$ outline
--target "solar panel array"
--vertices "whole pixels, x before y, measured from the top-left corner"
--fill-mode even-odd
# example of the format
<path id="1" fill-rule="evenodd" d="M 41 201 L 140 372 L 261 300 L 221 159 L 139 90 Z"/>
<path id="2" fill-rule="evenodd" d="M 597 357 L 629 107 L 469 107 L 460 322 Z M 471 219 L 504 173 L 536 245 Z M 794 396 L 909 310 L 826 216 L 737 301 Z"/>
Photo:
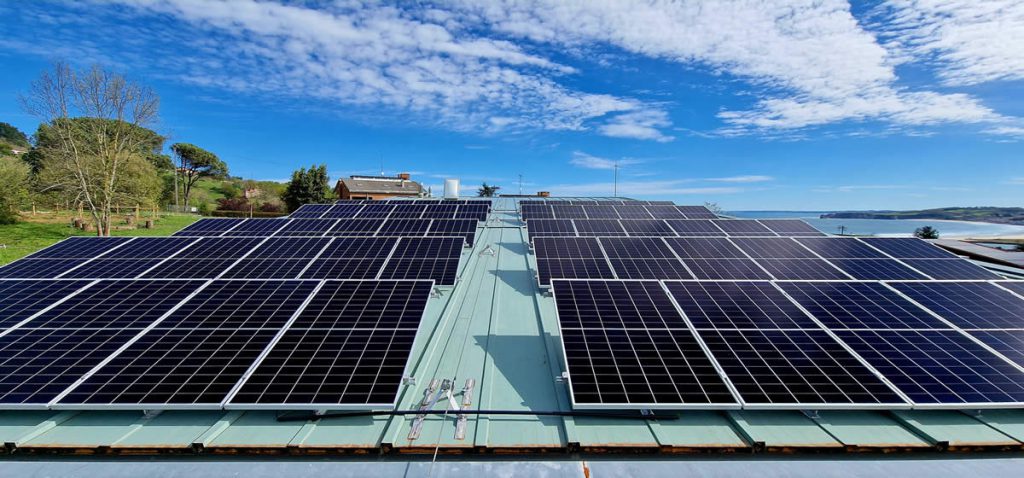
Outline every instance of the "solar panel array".
<path id="1" fill-rule="evenodd" d="M 670 237 L 674 236 L 683 237 L 812 237 L 826 235 L 805 224 L 805 228 L 797 228 L 789 225 L 790 220 L 748 220 L 666 219 L 544 219 L 538 218 L 527 222 L 527 230 L 531 243 L 536 237 L 547 236 L 597 236 Z"/>
<path id="2" fill-rule="evenodd" d="M 400 218 L 399 217 L 364 218 L 276 218 L 272 219 L 262 218 L 235 220 L 226 223 L 224 219 L 212 218 L 202 219 L 175 233 L 174 237 L 336 237 L 359 236 L 392 237 L 419 237 L 462 236 L 467 246 L 474 245 L 479 220 L 475 218 L 446 219 Z"/>
<path id="3" fill-rule="evenodd" d="M 556 280 L 552 284 L 575 408 L 684 408 L 819 409 L 936 408 L 959 409 L 1024 407 L 1024 297 L 1012 291 L 1024 291 L 1024 284 L 998 281 L 970 282 L 911 281 L 890 283 L 843 281 L 692 281 Z"/>
<path id="4" fill-rule="evenodd" d="M 916 255 L 935 254 L 935 258 L 925 259 L 894 257 L 871 245 L 856 238 L 722 237 L 570 237 L 541 236 L 534 240 L 538 280 L 541 286 L 549 286 L 551 279 L 629 279 L 766 280 L 926 280 L 930 279 L 985 280 L 1000 279 L 998 275 L 918 239 L 893 239 L 884 244 L 897 246 L 916 241 L 921 244 Z M 921 262 L 945 266 L 937 274 L 933 268 L 919 268 Z"/>
<path id="5" fill-rule="evenodd" d="M 478 221 L 485 221 L 491 205 L 489 200 L 455 200 L 451 201 L 427 200 L 386 200 L 384 201 L 342 201 L 332 204 L 305 204 L 288 216 L 294 219 L 389 219 L 474 219 Z"/>
<path id="6" fill-rule="evenodd" d="M 450 286 L 455 284 L 463 246 L 462 237 L 168 237 L 110 238 L 71 238 L 26 258 L 0 268 L 0 278 L 5 279 L 240 279 L 409 279 L 432 280 L 438 285 Z M 408 254 L 404 251 L 428 251 L 424 254 Z"/>
<path id="7" fill-rule="evenodd" d="M 0 280 L 5 319 L 0 330 L 0 361 L 6 372 L 0 379 L 0 408 L 140 409 L 299 408 L 372 408 L 393 406 L 432 287 L 432 281 L 348 280 L 182 280 L 150 279 L 85 281 L 55 279 L 38 281 Z"/>
<path id="8" fill-rule="evenodd" d="M 677 206 L 667 201 L 630 201 L 626 202 L 612 201 L 558 201 L 539 203 L 528 201 L 520 201 L 520 217 L 525 221 L 529 221 L 537 219 L 600 219 L 609 220 L 672 219 L 676 220 L 689 219 L 717 219 L 716 215 L 703 206 Z"/>

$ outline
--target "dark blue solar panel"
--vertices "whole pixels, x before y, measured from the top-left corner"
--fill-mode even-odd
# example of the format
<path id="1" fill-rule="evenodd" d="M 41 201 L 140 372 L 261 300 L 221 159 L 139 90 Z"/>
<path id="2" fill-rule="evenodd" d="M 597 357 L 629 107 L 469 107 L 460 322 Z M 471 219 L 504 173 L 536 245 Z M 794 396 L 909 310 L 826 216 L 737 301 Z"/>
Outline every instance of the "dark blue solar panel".
<path id="1" fill-rule="evenodd" d="M 592 219 L 619 219 L 620 217 L 616 211 L 616 208 L 612 206 L 602 205 L 589 205 L 585 206 L 582 206 L 587 218 Z"/>
<path id="2" fill-rule="evenodd" d="M 289 215 L 289 218 L 319 218 L 322 214 L 331 209 L 332 205 L 328 204 L 305 204 L 300 207 Z"/>
<path id="3" fill-rule="evenodd" d="M 337 219 L 293 219 L 283 228 L 275 233 L 275 236 L 323 236 L 335 223 Z"/>
<path id="4" fill-rule="evenodd" d="M 687 328 L 686 322 L 675 308 L 668 295 L 657 281 L 643 281 L 555 280 L 552 285 L 561 324 L 563 328 L 587 328 L 596 329 L 619 328 Z"/>
<path id="5" fill-rule="evenodd" d="M 665 285 L 695 328 L 819 328 L 818 325 L 769 282 L 678 282 L 668 281 Z"/>
<path id="6" fill-rule="evenodd" d="M 642 258 L 665 259 L 676 259 L 675 255 L 662 239 L 658 238 L 626 238 L 612 237 L 610 238 L 601 238 L 600 242 L 606 255 L 611 258 L 638 259 Z"/>
<path id="7" fill-rule="evenodd" d="M 880 283 L 839 283 L 807 282 L 805 283 L 780 283 L 781 287 L 792 297 L 827 327 L 834 329 L 893 329 L 914 328 L 918 329 L 949 328 L 941 321 Z"/>
<path id="8" fill-rule="evenodd" d="M 22 278 L 27 279 L 36 278 L 41 279 L 54 278 L 81 264 L 85 263 L 88 259 L 21 259 L 6 265 L 0 268 L 0 278 Z"/>
<path id="9" fill-rule="evenodd" d="M 927 279 L 927 277 L 916 272 L 893 259 L 829 259 L 831 263 L 843 270 L 855 279 L 864 280 L 918 280 Z"/>
<path id="10" fill-rule="evenodd" d="M 397 203 L 395 209 L 393 209 L 389 217 L 392 219 L 419 219 L 428 207 L 426 204 L 405 204 Z"/>
<path id="11" fill-rule="evenodd" d="M 373 204 L 367 204 L 360 210 L 356 216 L 357 218 L 366 219 L 378 219 L 387 218 L 395 207 L 393 204 L 371 203 Z"/>
<path id="12" fill-rule="evenodd" d="M 537 219 L 554 219 L 555 217 L 551 207 L 546 205 L 523 205 L 521 208 L 521 216 L 524 221 L 529 221 Z"/>
<path id="13" fill-rule="evenodd" d="M 677 206 L 679 210 L 683 212 L 688 219 L 713 219 L 718 217 L 704 206 Z"/>
<path id="14" fill-rule="evenodd" d="M 969 330 L 968 333 L 1007 358 L 1020 366 L 1024 366 L 1024 330 Z"/>
<path id="15" fill-rule="evenodd" d="M 230 218 L 204 218 L 174 233 L 173 236 L 217 236 L 241 224 L 246 219 Z"/>
<path id="16" fill-rule="evenodd" d="M 761 268 L 752 260 L 748 259 L 684 258 L 683 262 L 697 279 L 710 280 L 767 280 L 773 278 Z"/>
<path id="17" fill-rule="evenodd" d="M 538 237 L 534 242 L 535 253 L 538 259 L 562 258 L 567 259 L 596 258 L 605 258 L 597 238 L 567 237 Z"/>
<path id="18" fill-rule="evenodd" d="M 146 278 L 185 279 L 210 279 L 215 278 L 232 266 L 238 260 L 233 258 L 229 259 L 211 259 L 193 258 L 183 259 L 173 258 L 164 261 L 159 265 L 140 276 Z"/>
<path id="19" fill-rule="evenodd" d="M 585 220 L 579 219 L 573 221 L 579 236 L 625 236 L 626 232 L 618 220 Z"/>
<path id="20" fill-rule="evenodd" d="M 248 219 L 229 231 L 224 232 L 222 236 L 243 236 L 264 237 L 272 235 L 278 230 L 284 227 L 290 220 L 288 219 L 273 219 L 257 218 L 255 219 Z"/>
<path id="21" fill-rule="evenodd" d="M 559 219 L 586 219 L 587 215 L 584 211 L 583 206 L 563 205 L 555 205 L 551 206 L 554 218 Z"/>
<path id="22" fill-rule="evenodd" d="M 895 258 L 905 258 L 909 259 L 914 258 L 954 258 L 955 255 L 923 240 L 915 238 L 862 238 L 861 240 Z"/>
<path id="23" fill-rule="evenodd" d="M 944 330 L 923 330 L 907 331 L 874 330 L 870 331 L 836 331 L 838 336 L 908 397 L 918 404 L 994 404 L 999 403 L 1018 404 L 1024 402 L 1024 373 L 1008 362 L 998 357 L 959 332 Z"/>
<path id="24" fill-rule="evenodd" d="M 793 237 L 804 236 L 822 236 L 826 235 L 804 221 L 797 219 L 760 219 L 760 223 L 781 236 L 789 236 Z"/>
<path id="25" fill-rule="evenodd" d="M 726 233 L 719 228 L 710 220 L 674 220 L 670 219 L 665 221 L 676 233 L 678 236 L 685 237 L 716 236 L 726 236 Z"/>
<path id="26" fill-rule="evenodd" d="M 205 237 L 200 239 L 195 243 L 175 256 L 175 259 L 199 258 L 204 259 L 226 259 L 239 258 L 248 253 L 263 241 L 263 238 L 215 238 Z"/>
<path id="27" fill-rule="evenodd" d="M 326 282 L 299 315 L 291 328 L 332 328 L 336 329 L 349 328 L 399 328 L 417 330 L 432 289 L 429 281 L 404 281 L 382 280 L 380 281 L 334 281 Z"/>
<path id="28" fill-rule="evenodd" d="M 943 280 L 984 280 L 1001 279 L 1001 276 L 987 270 L 964 259 L 903 259 L 902 261 L 911 267 L 929 276 L 934 279 Z"/>
<path id="29" fill-rule="evenodd" d="M 948 282 L 930 282 L 919 282 L 895 283 L 891 285 L 915 301 L 961 328 L 985 328 L 1004 329 L 1015 328 L 1024 329 L 1024 300 L 1007 291 L 989 283 L 975 282 L 954 283 Z"/>
<path id="30" fill-rule="evenodd" d="M 848 276 L 822 259 L 757 259 L 756 262 L 770 273 L 775 279 L 782 280 L 849 280 Z"/>
<path id="31" fill-rule="evenodd" d="M 197 239 L 181 237 L 142 237 L 136 238 L 120 247 L 104 254 L 103 259 L 128 259 L 133 258 L 140 259 L 153 258 L 158 259 L 170 257 L 187 246 L 197 241 Z"/>
<path id="32" fill-rule="evenodd" d="M 321 259 L 343 259 L 366 258 L 384 258 L 388 256 L 394 248 L 398 241 L 397 238 L 344 237 L 337 237 L 327 246 L 319 257 Z"/>
<path id="33" fill-rule="evenodd" d="M 99 282 L 67 300 L 60 306 L 49 310 L 35 317 L 24 326 L 32 328 L 145 328 L 202 285 L 203 281 L 139 280 L 110 280 Z"/>
<path id="34" fill-rule="evenodd" d="M 465 204 L 460 205 L 454 216 L 455 219 L 475 219 L 476 221 L 483 222 L 487 220 L 487 214 L 490 208 L 486 205 L 476 204 Z"/>
<path id="35" fill-rule="evenodd" d="M 789 238 L 780 238 L 766 237 L 748 238 L 738 237 L 730 240 L 750 256 L 754 258 L 787 259 L 802 259 L 817 258 L 817 256 L 809 250 L 798 243 Z"/>
<path id="36" fill-rule="evenodd" d="M 543 286 L 549 286 L 552 279 L 576 279 L 596 278 L 612 279 L 616 277 L 604 258 L 564 259 L 556 258 L 552 259 L 537 258 L 538 282 Z"/>
<path id="37" fill-rule="evenodd" d="M 457 277 L 459 259 L 413 259 L 393 258 L 387 262 L 380 276 L 381 279 L 415 280 L 434 280 L 437 285 L 454 285 Z"/>
<path id="38" fill-rule="evenodd" d="M 746 404 L 800 407 L 815 404 L 862 406 L 867 405 L 906 405 L 904 400 L 824 330 L 720 330 L 700 330 L 699 334 Z"/>
<path id="39" fill-rule="evenodd" d="M 854 238 L 796 238 L 795 240 L 812 250 L 819 255 L 827 259 L 836 258 L 887 258 L 884 255 Z"/>
<path id="40" fill-rule="evenodd" d="M 388 219 L 383 225 L 376 234 L 380 236 L 421 236 L 425 235 L 431 224 L 431 219 Z"/>
<path id="41" fill-rule="evenodd" d="M 624 220 L 649 220 L 654 219 L 644 206 L 636 205 L 622 205 L 620 206 L 614 206 L 620 218 Z"/>
<path id="42" fill-rule="evenodd" d="M 672 205 L 648 205 L 646 208 L 649 214 L 656 219 L 686 219 L 686 215 L 678 208 Z"/>
<path id="43" fill-rule="evenodd" d="M 89 284 L 89 281 L 62 280 L 7 280 L 0 282 L 0 331 L 16 324 L 73 293 Z"/>
<path id="44" fill-rule="evenodd" d="M 775 236 L 776 234 L 766 227 L 755 220 L 744 220 L 736 219 L 734 220 L 714 220 L 715 225 L 731 236 Z"/>
<path id="45" fill-rule="evenodd" d="M 453 219 L 459 208 L 457 204 L 446 203 L 444 204 L 430 204 L 421 217 L 427 219 Z"/>
<path id="46" fill-rule="evenodd" d="M 535 219 L 527 223 L 527 229 L 528 235 L 531 241 L 540 236 L 575 236 L 576 232 L 572 221 L 568 220 L 544 219 Z"/>
<path id="47" fill-rule="evenodd" d="M 432 221 L 429 231 L 425 234 L 428 236 L 463 236 L 468 247 L 474 245 L 478 221 L 470 219 L 436 219 Z"/>
<path id="48" fill-rule="evenodd" d="M 690 279 L 694 277 L 678 259 L 650 259 L 611 258 L 609 261 L 618 279 Z"/>
<path id="49" fill-rule="evenodd" d="M 391 258 L 410 259 L 459 259 L 463 249 L 462 239 L 453 237 L 430 237 L 426 238 L 401 238 Z"/>
<path id="50" fill-rule="evenodd" d="M 335 205 L 321 216 L 322 218 L 341 219 L 349 219 L 355 217 L 363 208 L 363 203 L 344 203 Z"/>
<path id="51" fill-rule="evenodd" d="M 298 278 L 311 262 L 311 258 L 285 259 L 274 258 L 266 259 L 251 259 L 247 258 L 241 260 L 221 275 L 223 279 L 285 279 Z"/>
<path id="52" fill-rule="evenodd" d="M 746 259 L 747 257 L 743 252 L 727 239 L 723 238 L 666 238 L 665 241 L 678 256 L 682 258 L 719 259 L 737 259 L 741 258 Z"/>
<path id="53" fill-rule="evenodd" d="M 621 220 L 621 224 L 629 236 L 676 236 L 675 232 L 662 220 Z"/>
<path id="54" fill-rule="evenodd" d="M 327 236 L 372 236 L 384 223 L 384 219 L 342 219 L 327 232 Z"/>
<path id="55" fill-rule="evenodd" d="M 77 268 L 70 270 L 60 277 L 65 278 L 100 279 L 110 278 L 127 279 L 138 277 L 151 268 L 161 263 L 163 259 L 113 259 L 99 258 L 86 263 Z"/>
<path id="56" fill-rule="evenodd" d="M 316 257 L 331 239 L 329 238 L 315 238 L 305 237 L 295 238 L 273 237 L 268 239 L 261 244 L 246 257 L 246 259 L 307 259 Z"/>
<path id="57" fill-rule="evenodd" d="M 131 238 L 115 237 L 71 237 L 30 255 L 25 258 L 34 259 L 68 259 L 72 258 L 89 259 L 107 252 L 116 247 L 121 246 L 128 242 Z"/>
<path id="58" fill-rule="evenodd" d="M 381 271 L 385 262 L 385 257 L 375 258 L 339 259 L 326 259 L 322 258 L 312 261 L 308 268 L 301 274 L 301 278 L 308 279 L 374 279 Z"/>

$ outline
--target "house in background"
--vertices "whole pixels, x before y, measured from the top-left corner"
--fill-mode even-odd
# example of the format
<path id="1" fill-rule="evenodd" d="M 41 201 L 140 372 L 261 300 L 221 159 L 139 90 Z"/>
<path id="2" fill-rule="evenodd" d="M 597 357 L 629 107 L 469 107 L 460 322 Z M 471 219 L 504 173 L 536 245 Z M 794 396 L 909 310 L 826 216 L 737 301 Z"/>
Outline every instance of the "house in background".
<path id="1" fill-rule="evenodd" d="M 346 179 L 339 180 L 335 188 L 335 193 L 338 199 L 371 199 L 376 200 L 397 197 L 424 197 L 426 192 L 423 186 L 418 182 L 410 180 L 410 173 L 401 173 L 396 176 L 365 176 L 353 175 Z"/>

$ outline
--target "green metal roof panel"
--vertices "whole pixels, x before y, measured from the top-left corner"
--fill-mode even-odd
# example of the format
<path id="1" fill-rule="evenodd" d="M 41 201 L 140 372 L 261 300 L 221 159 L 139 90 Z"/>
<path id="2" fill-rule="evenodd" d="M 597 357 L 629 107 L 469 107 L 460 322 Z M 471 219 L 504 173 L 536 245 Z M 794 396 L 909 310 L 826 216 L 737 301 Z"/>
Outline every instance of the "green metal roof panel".
<path id="1" fill-rule="evenodd" d="M 893 411 L 893 416 L 900 420 L 903 425 L 936 442 L 946 442 L 950 447 L 973 446 L 1018 446 L 1022 444 L 1007 435 L 966 414 L 946 411 L 929 411 L 915 410 L 913 411 Z"/>
<path id="2" fill-rule="evenodd" d="M 844 446 L 812 420 L 800 412 L 792 411 L 772 411 L 738 410 L 725 412 L 739 428 L 739 432 L 746 435 L 750 441 L 762 443 L 768 448 L 809 447 L 814 448 L 836 448 Z"/>
<path id="3" fill-rule="evenodd" d="M 912 448 L 929 447 L 933 445 L 903 426 L 886 413 L 870 411 L 821 411 L 813 420 L 827 432 L 844 445 L 863 448 Z"/>
<path id="4" fill-rule="evenodd" d="M 133 426 L 145 420 L 144 416 L 140 412 L 126 411 L 91 411 L 77 414 L 55 427 L 24 443 L 20 447 L 72 447 L 81 446 L 86 447 L 100 444 L 109 446 L 117 442 L 133 430 Z"/>
<path id="5" fill-rule="evenodd" d="M 1017 441 L 1024 442 L 1024 411 L 1018 410 L 985 410 L 975 418 L 1009 436 Z"/>
<path id="6" fill-rule="evenodd" d="M 679 448 L 747 448 L 751 445 L 746 443 L 733 427 L 728 419 L 721 412 L 709 411 L 688 411 L 680 414 L 679 419 L 668 421 L 653 421 L 648 425 L 655 437 L 662 447 Z"/>
<path id="7" fill-rule="evenodd" d="M 112 445 L 119 447 L 132 448 L 190 448 L 208 430 L 215 425 L 229 412 L 217 411 L 167 411 L 147 420 L 142 420 L 131 426 L 135 428 Z"/>

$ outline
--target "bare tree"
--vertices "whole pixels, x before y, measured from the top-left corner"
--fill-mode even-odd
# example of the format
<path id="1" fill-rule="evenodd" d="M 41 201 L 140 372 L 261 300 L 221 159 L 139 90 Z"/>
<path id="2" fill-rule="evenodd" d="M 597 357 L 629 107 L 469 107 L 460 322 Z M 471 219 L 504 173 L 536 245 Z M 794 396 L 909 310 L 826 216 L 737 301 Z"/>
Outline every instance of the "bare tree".
<path id="1" fill-rule="evenodd" d="M 38 145 L 43 157 L 39 189 L 45 191 L 58 190 L 90 212 L 98 235 L 110 235 L 114 205 L 151 203 L 154 191 L 160 185 L 156 172 L 146 160 L 144 152 L 153 134 L 146 128 L 157 121 L 159 98 L 153 91 L 120 75 L 95 66 L 87 70 L 76 71 L 66 64 L 58 61 L 51 71 L 44 72 L 33 82 L 30 92 L 21 98 L 24 109 L 42 120 Z"/>

